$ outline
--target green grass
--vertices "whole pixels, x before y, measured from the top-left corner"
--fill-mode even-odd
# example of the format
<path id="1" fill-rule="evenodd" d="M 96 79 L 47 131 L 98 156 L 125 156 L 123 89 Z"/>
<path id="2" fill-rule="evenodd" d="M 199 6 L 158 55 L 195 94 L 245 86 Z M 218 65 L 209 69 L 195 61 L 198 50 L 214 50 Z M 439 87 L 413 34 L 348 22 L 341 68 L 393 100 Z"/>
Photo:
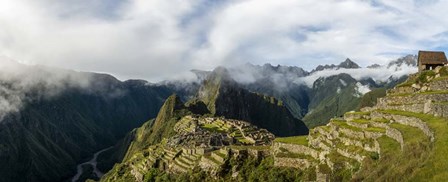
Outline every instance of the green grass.
<path id="1" fill-rule="evenodd" d="M 354 154 L 358 154 L 362 156 L 366 156 L 368 157 L 373 155 L 371 154 L 375 152 L 370 152 L 365 150 L 361 147 L 353 145 L 346 145 L 340 141 L 339 140 L 335 140 L 336 144 L 336 147 L 341 149 L 345 149 L 349 152 Z"/>
<path id="2" fill-rule="evenodd" d="M 226 154 L 221 153 L 219 150 L 215 152 L 214 153 L 224 159 L 226 156 Z"/>
<path id="3" fill-rule="evenodd" d="M 389 94 L 385 97 L 403 97 L 408 96 L 415 95 L 415 93 L 397 93 L 395 94 Z"/>
<path id="4" fill-rule="evenodd" d="M 189 165 L 188 162 L 187 163 L 184 159 L 178 158 L 177 161 L 183 164 L 188 165 Z"/>
<path id="5" fill-rule="evenodd" d="M 399 143 L 393 139 L 386 136 L 381 136 L 381 137 L 377 139 L 377 140 L 380 145 L 381 154 L 382 153 L 392 153 L 396 152 L 401 151 L 401 147 Z"/>
<path id="6" fill-rule="evenodd" d="M 229 130 L 227 129 L 214 124 L 210 124 L 206 123 L 208 124 L 203 124 L 201 127 L 212 132 L 225 133 Z"/>
<path id="7" fill-rule="evenodd" d="M 259 150 L 268 150 L 272 147 L 268 146 L 245 146 L 235 145 L 231 145 L 230 148 L 240 150 L 250 149 Z"/>
<path id="8" fill-rule="evenodd" d="M 399 144 L 391 139 L 384 137 L 377 139 L 380 143 L 382 152 L 380 161 L 367 161 L 363 165 L 363 169 L 355 177 L 356 180 L 371 181 L 446 181 L 448 178 L 448 149 L 448 124 L 447 119 L 419 113 L 387 110 L 381 112 L 419 118 L 426 122 L 431 129 L 435 132 L 435 142 L 431 144 L 427 137 L 421 131 L 416 128 L 411 127 L 394 123 L 392 127 L 396 128 L 402 132 L 405 142 L 404 148 L 403 152 L 399 152 Z"/>
<path id="9" fill-rule="evenodd" d="M 344 121 L 332 121 L 333 124 L 340 126 L 340 127 L 349 129 L 353 131 L 363 132 L 362 131 L 362 129 L 346 124 L 348 123 Z"/>
<path id="10" fill-rule="evenodd" d="M 230 135 L 236 138 L 241 137 L 242 137 L 242 134 L 240 130 L 237 130 L 232 133 Z"/>
<path id="11" fill-rule="evenodd" d="M 438 81 L 447 80 L 448 78 L 448 76 L 442 76 L 438 78 L 435 78 L 431 81 L 435 81 L 433 82 Z"/>
<path id="12" fill-rule="evenodd" d="M 436 91 L 431 91 L 417 93 L 420 94 L 448 94 L 448 90 L 434 90 Z"/>
<path id="13" fill-rule="evenodd" d="M 421 104 L 419 103 L 403 103 L 397 104 L 395 103 L 391 104 L 393 103 L 389 104 L 386 105 L 390 106 L 409 106 L 417 104 Z"/>
<path id="14" fill-rule="evenodd" d="M 393 123 L 389 125 L 391 126 L 391 127 L 399 130 L 402 134 L 405 141 L 406 142 L 419 142 L 426 139 L 426 137 L 422 131 L 417 128 L 416 128 L 409 126 L 396 123 Z"/>
<path id="15" fill-rule="evenodd" d="M 336 163 L 340 163 L 347 162 L 351 165 L 354 166 L 359 166 L 359 162 L 354 159 L 348 158 L 344 156 L 343 156 L 335 151 L 334 150 L 330 152 L 326 157 L 328 157 L 332 162 Z"/>
<path id="16" fill-rule="evenodd" d="M 221 162 L 208 155 L 204 155 L 203 157 L 204 157 L 209 160 L 210 160 L 214 163 L 220 165 L 221 163 Z"/>
<path id="17" fill-rule="evenodd" d="M 373 127 L 369 127 L 363 130 L 366 130 L 364 131 L 374 132 L 385 133 L 386 131 L 386 129 L 385 128 Z"/>
<path id="18" fill-rule="evenodd" d="M 415 81 L 407 81 L 409 82 L 405 82 L 397 85 L 396 87 L 408 87 L 413 86 L 411 85 L 415 83 Z"/>
<path id="19" fill-rule="evenodd" d="M 373 145 L 374 143 L 374 139 L 370 138 L 361 139 L 359 138 L 355 138 L 347 135 L 343 133 L 340 133 L 339 136 L 342 137 L 347 138 L 353 140 L 361 141 L 364 144 Z"/>
<path id="20" fill-rule="evenodd" d="M 390 120 L 383 118 L 380 118 L 376 119 L 372 120 L 372 121 L 380 123 L 390 123 Z"/>
<path id="21" fill-rule="evenodd" d="M 355 112 L 349 112 L 345 114 L 352 115 L 370 115 L 370 112 L 364 112 L 359 111 Z"/>
<path id="22" fill-rule="evenodd" d="M 179 167 L 185 170 L 188 170 L 187 166 L 189 165 L 178 161 L 174 161 L 175 164 Z"/>
<path id="23" fill-rule="evenodd" d="M 236 139 L 240 142 L 244 144 L 253 144 L 253 142 L 243 137 L 237 137 Z"/>
<path id="24" fill-rule="evenodd" d="M 407 112 L 397 111 L 388 111 L 386 112 L 407 116 L 419 118 L 426 122 L 429 126 L 435 133 L 435 139 L 432 150 L 429 153 L 429 158 L 416 170 L 415 175 L 411 178 L 416 181 L 443 181 L 448 179 L 448 161 L 448 142 L 448 123 L 447 119 L 424 114 Z"/>
<path id="25" fill-rule="evenodd" d="M 367 124 L 371 121 L 364 119 L 355 119 L 351 121 L 357 123 L 362 124 Z"/>
<path id="26" fill-rule="evenodd" d="M 327 132 L 330 132 L 330 126 L 320 126 L 320 128 L 321 128 Z"/>
<path id="27" fill-rule="evenodd" d="M 312 156 L 299 153 L 294 153 L 287 151 L 283 152 L 281 152 L 277 154 L 276 153 L 276 157 L 283 158 L 293 158 L 306 159 L 310 161 L 314 161 L 315 160 Z"/>
<path id="28" fill-rule="evenodd" d="M 307 136 L 295 136 L 291 137 L 281 137 L 275 138 L 274 142 L 287 143 L 292 144 L 303 145 L 307 146 L 308 144 Z"/>

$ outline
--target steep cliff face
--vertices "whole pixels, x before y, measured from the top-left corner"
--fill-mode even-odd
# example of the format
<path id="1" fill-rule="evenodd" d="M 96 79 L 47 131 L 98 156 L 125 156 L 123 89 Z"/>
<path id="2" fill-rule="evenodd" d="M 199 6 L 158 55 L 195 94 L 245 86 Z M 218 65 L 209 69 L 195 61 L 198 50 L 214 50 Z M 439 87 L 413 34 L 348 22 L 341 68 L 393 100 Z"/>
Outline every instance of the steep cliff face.
<path id="1" fill-rule="evenodd" d="M 199 90 L 198 99 L 204 102 L 211 113 L 217 116 L 223 116 L 227 118 L 244 120 L 252 123 L 253 124 L 266 129 L 278 136 L 287 136 L 307 134 L 308 130 L 303 122 L 293 117 L 289 110 L 284 106 L 282 102 L 274 98 L 255 93 L 250 92 L 242 88 L 233 80 L 231 78 L 228 71 L 224 68 L 216 68 L 207 78 Z"/>
<path id="2" fill-rule="evenodd" d="M 170 90 L 164 87 L 148 86 L 143 81 L 131 81 L 121 82 L 109 75 L 93 74 L 91 87 L 83 88 L 67 88 L 50 97 L 37 97 L 40 89 L 35 88 L 26 93 L 28 99 L 20 110 L 7 115 L 0 124 L 0 163 L 2 163 L 0 175 L 4 181 L 59 181 L 71 177 L 75 172 L 76 164 L 88 157 L 96 151 L 111 145 L 133 128 L 140 126 L 145 121 L 155 116 L 164 99 L 170 94 Z M 1 82 L 0 87 L 9 87 L 15 83 Z M 91 73 L 78 73 L 82 75 Z"/>

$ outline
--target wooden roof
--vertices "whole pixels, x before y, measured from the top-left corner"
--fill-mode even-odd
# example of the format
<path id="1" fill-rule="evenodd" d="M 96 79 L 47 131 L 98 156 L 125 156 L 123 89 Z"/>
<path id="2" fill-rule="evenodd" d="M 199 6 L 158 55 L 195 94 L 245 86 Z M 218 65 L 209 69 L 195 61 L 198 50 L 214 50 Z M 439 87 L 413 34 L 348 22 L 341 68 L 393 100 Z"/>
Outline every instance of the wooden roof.
<path id="1" fill-rule="evenodd" d="M 444 52 L 440 51 L 419 51 L 418 56 L 418 63 L 421 64 L 447 64 L 448 62 Z"/>

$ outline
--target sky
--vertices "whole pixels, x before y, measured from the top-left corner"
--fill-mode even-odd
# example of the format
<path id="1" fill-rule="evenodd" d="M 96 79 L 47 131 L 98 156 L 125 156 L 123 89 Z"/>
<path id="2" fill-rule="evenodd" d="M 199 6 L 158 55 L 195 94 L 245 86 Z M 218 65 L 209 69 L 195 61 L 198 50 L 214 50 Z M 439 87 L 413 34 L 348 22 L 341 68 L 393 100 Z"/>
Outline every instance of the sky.
<path id="1" fill-rule="evenodd" d="M 384 64 L 389 61 L 408 54 L 417 54 L 418 50 L 448 50 L 448 19 L 446 15 L 448 1 L 426 0 L 251 0 L 68 0 L 61 1 L 49 0 L 0 0 L 0 56 L 4 56 L 26 64 L 35 64 L 77 70 L 109 73 L 123 80 L 132 78 L 145 79 L 153 82 L 169 79 L 187 78 L 191 69 L 211 70 L 217 66 L 234 66 L 245 63 L 262 64 L 266 63 L 297 66 L 310 70 L 320 64 L 336 64 L 343 61 L 348 57 L 363 67 L 375 63 Z"/>

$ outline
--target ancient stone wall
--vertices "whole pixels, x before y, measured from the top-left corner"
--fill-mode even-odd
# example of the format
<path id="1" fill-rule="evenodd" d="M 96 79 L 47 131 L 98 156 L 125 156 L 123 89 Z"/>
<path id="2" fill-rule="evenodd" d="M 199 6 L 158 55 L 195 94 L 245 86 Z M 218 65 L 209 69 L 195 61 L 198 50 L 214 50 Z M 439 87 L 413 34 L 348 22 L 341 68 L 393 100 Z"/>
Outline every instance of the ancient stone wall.
<path id="1" fill-rule="evenodd" d="M 358 114 L 354 112 L 348 112 L 344 114 L 344 120 L 351 121 L 356 119 L 360 119 L 363 118 L 363 115 Z"/>
<path id="2" fill-rule="evenodd" d="M 428 112 L 428 114 L 433 114 L 434 116 L 441 117 L 448 117 L 448 106 L 447 104 L 443 104 L 433 103 L 430 108 Z"/>
<path id="3" fill-rule="evenodd" d="M 350 153 L 348 150 L 344 149 L 337 148 L 336 151 L 343 156 L 345 156 L 345 157 L 354 159 L 361 163 L 365 156 L 362 156 L 358 154 L 354 153 Z"/>
<path id="4" fill-rule="evenodd" d="M 389 95 L 394 94 L 408 94 L 413 93 L 417 91 L 418 90 L 412 87 L 396 87 L 396 88 L 389 90 L 387 90 L 387 94 Z"/>
<path id="5" fill-rule="evenodd" d="M 387 136 L 395 140 L 400 144 L 401 148 L 401 150 L 403 150 L 404 142 L 403 136 L 402 135 L 400 131 L 394 128 L 388 127 L 386 130 L 386 136 Z"/>
<path id="6" fill-rule="evenodd" d="M 429 89 L 432 90 L 448 90 L 448 80 L 444 80 L 446 79 L 442 80 L 432 81 L 429 86 Z"/>
<path id="7" fill-rule="evenodd" d="M 226 158 L 219 155 L 215 152 L 212 152 L 211 155 L 212 158 L 222 163 L 224 163 Z"/>
<path id="8" fill-rule="evenodd" d="M 274 160 L 274 165 L 280 167 L 291 167 L 303 169 L 309 168 L 311 166 L 311 162 L 305 159 L 295 158 L 283 158 L 275 157 Z"/>
<path id="9" fill-rule="evenodd" d="M 424 103 L 428 100 L 440 102 L 447 102 L 448 100 L 448 95 L 444 94 L 412 94 L 414 95 L 400 96 L 392 96 L 380 98 L 378 98 L 378 103 L 383 103 L 391 105 L 406 105 L 418 103 Z"/>
<path id="10" fill-rule="evenodd" d="M 369 127 L 370 126 L 366 123 L 359 123 L 348 120 L 347 119 L 347 124 L 358 128 L 362 128 L 365 129 Z"/>
<path id="11" fill-rule="evenodd" d="M 351 137 L 352 138 L 366 139 L 365 138 L 364 132 L 359 131 L 355 131 L 345 128 L 339 128 L 339 131 L 347 136 Z"/>
<path id="12" fill-rule="evenodd" d="M 316 150 L 306 146 L 300 145 L 290 144 L 284 143 L 274 142 L 274 150 L 278 151 L 281 149 L 279 148 L 284 148 L 293 153 L 297 153 L 304 154 L 312 156 L 312 157 L 317 159 L 319 156 L 319 152 Z"/>
<path id="13" fill-rule="evenodd" d="M 434 140 L 434 136 L 433 132 L 429 129 L 428 125 L 420 119 L 419 118 L 403 116 L 399 115 L 391 115 L 394 121 L 401 124 L 410 126 L 418 128 L 423 131 L 424 134 L 428 136 L 431 140 L 432 141 Z"/>

